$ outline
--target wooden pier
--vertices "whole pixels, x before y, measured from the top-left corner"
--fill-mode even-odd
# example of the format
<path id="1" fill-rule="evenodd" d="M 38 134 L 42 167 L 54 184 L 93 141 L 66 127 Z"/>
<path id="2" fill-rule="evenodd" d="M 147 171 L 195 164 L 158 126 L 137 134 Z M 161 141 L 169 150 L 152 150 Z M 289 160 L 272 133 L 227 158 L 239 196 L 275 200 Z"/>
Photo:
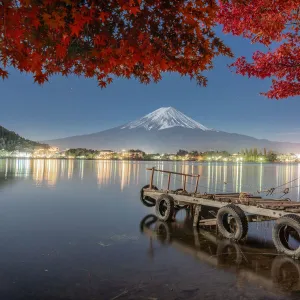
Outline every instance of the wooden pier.
<path id="1" fill-rule="evenodd" d="M 161 170 L 153 168 L 147 170 L 151 171 L 150 184 L 145 186 L 141 190 L 141 200 L 148 207 L 155 206 L 155 211 L 158 218 L 163 221 L 173 221 L 176 210 L 184 207 L 192 211 L 194 220 L 193 222 L 194 226 L 201 226 L 204 221 L 200 219 L 202 206 L 212 207 L 217 209 L 217 213 L 215 218 L 209 220 L 211 225 L 216 223 L 220 234 L 227 238 L 238 241 L 243 239 L 247 236 L 248 230 L 248 222 L 255 221 L 276 220 L 272 233 L 273 241 L 278 251 L 295 258 L 300 258 L 300 242 L 297 248 L 289 243 L 293 239 L 299 242 L 300 238 L 300 203 L 296 201 L 271 199 L 265 199 L 261 197 L 256 197 L 246 193 L 233 193 L 211 194 L 198 192 L 198 188 L 200 175 L 194 175 Z M 154 185 L 154 177 L 156 172 L 168 173 L 168 183 L 166 189 L 162 188 L 160 189 Z M 183 187 L 175 190 L 170 189 L 171 175 L 178 175 L 183 177 Z M 197 178 L 195 188 L 191 193 L 186 190 L 187 177 L 192 177 Z"/>

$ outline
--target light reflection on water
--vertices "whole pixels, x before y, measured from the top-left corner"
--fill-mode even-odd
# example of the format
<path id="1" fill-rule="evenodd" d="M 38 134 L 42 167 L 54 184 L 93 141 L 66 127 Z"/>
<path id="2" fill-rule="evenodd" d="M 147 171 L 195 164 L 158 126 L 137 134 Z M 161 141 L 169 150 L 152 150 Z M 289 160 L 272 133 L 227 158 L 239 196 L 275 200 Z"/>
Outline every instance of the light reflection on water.
<path id="1" fill-rule="evenodd" d="M 289 197 L 295 199 L 299 199 L 300 195 L 300 164 L 269 164 L 225 163 L 167 162 L 141 162 L 119 161 L 96 161 L 74 160 L 49 160 L 37 159 L 33 160 L 25 159 L 2 159 L 0 162 L 0 171 L 4 178 L 11 176 L 17 178 L 32 179 L 36 186 L 46 186 L 54 188 L 59 180 L 70 180 L 74 178 L 84 181 L 96 177 L 96 183 L 100 188 L 107 185 L 118 183 L 121 190 L 130 185 L 143 185 L 149 182 L 150 173 L 145 170 L 154 166 L 159 169 L 166 170 L 172 170 L 176 172 L 195 174 L 201 174 L 199 185 L 200 187 L 200 192 L 208 192 L 212 193 L 223 192 L 248 192 L 257 194 L 257 191 L 263 191 L 280 185 L 298 178 L 298 179 L 275 191 L 274 197 L 280 197 L 284 188 L 291 187 Z M 167 187 L 167 174 L 157 173 L 155 180 L 155 184 L 159 187 Z M 171 182 L 171 189 L 181 188 L 183 184 L 183 176 L 173 176 Z M 188 179 L 187 188 L 193 191 L 196 180 L 195 178 Z"/>
<path id="2" fill-rule="evenodd" d="M 0 289 L 0 298 L 13 300 L 26 299 L 114 299 L 127 290 L 122 299 L 202 299 L 203 294 L 208 299 L 288 299 L 285 294 L 298 293 L 294 299 L 299 299 L 300 266 L 281 258 L 277 259 L 277 252 L 270 241 L 272 224 L 268 222 L 249 224 L 249 234 L 247 244 L 242 246 L 238 263 L 234 254 L 235 246 L 222 248 L 223 242 L 218 240 L 212 242 L 203 231 L 194 233 L 190 218 L 186 225 L 179 220 L 170 224 L 171 238 L 166 243 L 156 232 L 140 233 L 140 223 L 145 216 L 154 212 L 153 208 L 143 206 L 139 198 L 139 188 L 149 183 L 150 173 L 146 168 L 155 168 L 202 175 L 199 186 L 200 192 L 255 191 L 280 185 L 300 176 L 299 165 L 271 164 L 160 162 L 58 160 L 1 159 L 0 164 L 0 277 L 2 281 Z M 158 173 L 155 179 L 155 185 L 166 188 L 168 176 Z M 299 199 L 299 179 L 287 186 L 295 186 L 287 197 Z M 182 176 L 172 176 L 171 189 L 182 188 Z M 196 178 L 191 178 L 186 187 L 193 191 Z M 277 288 L 285 293 L 282 297 L 277 295 Z M 178 216 L 186 219 L 183 211 L 179 211 Z M 268 243 L 267 255 L 262 247 Z M 153 258 L 148 260 L 150 250 Z M 272 270 L 278 272 L 273 277 Z M 263 286 L 269 283 L 271 288 Z M 219 256 L 218 249 L 223 250 Z M 149 251 L 149 245 L 154 245 Z"/>

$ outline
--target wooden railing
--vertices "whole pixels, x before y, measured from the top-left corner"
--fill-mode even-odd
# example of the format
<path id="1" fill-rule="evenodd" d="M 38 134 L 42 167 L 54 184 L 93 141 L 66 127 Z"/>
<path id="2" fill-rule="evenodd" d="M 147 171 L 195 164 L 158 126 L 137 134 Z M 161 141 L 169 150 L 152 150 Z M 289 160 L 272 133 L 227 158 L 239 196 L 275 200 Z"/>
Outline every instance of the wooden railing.
<path id="1" fill-rule="evenodd" d="M 152 189 L 153 185 L 154 172 L 158 172 L 170 174 L 168 176 L 168 183 L 167 190 L 170 190 L 170 186 L 171 176 L 172 174 L 176 175 L 180 175 L 183 176 L 184 180 L 183 186 L 183 190 L 186 191 L 186 185 L 187 177 L 192 177 L 197 178 L 194 193 L 196 194 L 198 190 L 198 186 L 200 177 L 200 175 L 195 175 L 183 173 L 175 172 L 171 171 L 159 170 L 154 167 L 152 168 L 148 168 L 146 169 L 153 172 L 151 172 L 150 183 L 150 189 Z"/>

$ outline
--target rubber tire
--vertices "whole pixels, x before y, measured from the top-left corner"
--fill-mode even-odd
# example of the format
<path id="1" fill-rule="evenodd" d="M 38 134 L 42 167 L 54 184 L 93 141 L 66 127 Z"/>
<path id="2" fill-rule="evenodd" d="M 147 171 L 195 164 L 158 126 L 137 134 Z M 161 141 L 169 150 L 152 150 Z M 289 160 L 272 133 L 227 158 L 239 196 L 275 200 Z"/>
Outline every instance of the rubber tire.
<path id="1" fill-rule="evenodd" d="M 188 208 L 188 205 L 182 205 L 178 204 L 180 205 L 175 205 L 175 209 L 177 210 L 184 209 Z M 180 188 L 178 189 L 177 189 L 174 191 L 175 193 L 181 191 L 182 191 L 184 190 Z"/>
<path id="2" fill-rule="evenodd" d="M 288 249 L 286 245 L 285 246 L 282 240 L 283 238 L 281 230 L 283 227 L 287 225 L 294 228 L 298 233 L 300 237 L 300 217 L 296 215 L 292 214 L 288 214 L 276 220 L 272 232 L 272 236 L 273 242 L 278 252 L 283 253 L 289 256 L 291 256 L 298 259 L 300 258 L 300 245 L 299 243 L 299 247 L 295 250 Z"/>
<path id="3" fill-rule="evenodd" d="M 163 194 L 157 199 L 155 207 L 156 216 L 157 216 L 159 220 L 167 222 L 167 221 L 171 221 L 173 218 L 174 213 L 175 209 L 174 204 L 174 199 L 170 196 L 166 194 Z M 162 215 L 160 212 L 159 208 L 162 201 L 166 201 L 167 209 L 165 215 Z"/>
<path id="4" fill-rule="evenodd" d="M 225 237 L 232 240 L 237 241 L 241 240 L 246 237 L 246 236 L 248 232 L 248 222 L 247 218 L 245 214 L 241 208 L 233 204 L 229 204 L 229 205 L 223 207 L 218 210 L 217 217 L 217 225 L 220 233 Z M 224 224 L 223 217 L 227 214 L 231 214 L 235 220 L 237 225 L 237 230 L 233 233 L 229 232 L 228 230 Z"/>
<path id="5" fill-rule="evenodd" d="M 140 191 L 140 199 L 143 204 L 147 207 L 154 207 L 156 203 L 156 200 L 150 197 L 144 197 L 144 190 L 145 188 L 149 188 L 151 186 L 149 185 L 145 185 Z M 159 189 L 156 186 L 152 185 L 152 189 L 157 190 Z"/>

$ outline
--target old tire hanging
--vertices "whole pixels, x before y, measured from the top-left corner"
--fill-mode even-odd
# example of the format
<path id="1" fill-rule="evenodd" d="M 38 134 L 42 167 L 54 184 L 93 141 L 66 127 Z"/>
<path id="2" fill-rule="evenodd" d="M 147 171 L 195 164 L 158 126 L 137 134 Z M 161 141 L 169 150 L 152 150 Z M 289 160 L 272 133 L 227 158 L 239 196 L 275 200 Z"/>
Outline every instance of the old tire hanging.
<path id="1" fill-rule="evenodd" d="M 157 199 L 155 207 L 156 215 L 161 221 L 168 221 L 172 220 L 174 213 L 175 208 L 174 207 L 174 199 L 170 196 L 166 194 L 163 194 Z"/>
<path id="2" fill-rule="evenodd" d="M 246 216 L 242 209 L 237 206 L 233 204 L 230 204 L 221 208 L 220 208 L 217 214 L 217 225 L 220 233 L 225 237 L 233 240 L 238 241 L 242 239 L 247 235 L 248 229 L 248 221 Z"/>
<path id="3" fill-rule="evenodd" d="M 289 243 L 289 235 L 293 230 L 300 238 L 300 216 L 295 215 L 291 214 L 288 214 L 276 220 L 275 224 L 272 231 L 272 235 L 273 241 L 275 246 L 278 251 L 285 254 L 296 258 L 300 258 L 300 243 L 298 243 L 298 247 L 297 248 L 293 248 Z"/>
<path id="4" fill-rule="evenodd" d="M 188 208 L 188 205 L 177 204 L 179 205 L 175 205 L 175 209 L 180 210 L 180 209 L 184 209 Z M 177 189 L 173 192 L 177 193 L 183 191 L 183 189 L 179 188 L 180 189 Z"/>
<path id="5" fill-rule="evenodd" d="M 152 207 L 155 206 L 156 200 L 148 196 L 144 196 L 144 189 L 148 188 L 151 186 L 149 185 L 145 185 L 140 191 L 140 199 L 144 205 L 148 207 Z M 159 189 L 156 186 L 152 185 L 152 189 L 157 190 Z"/>

